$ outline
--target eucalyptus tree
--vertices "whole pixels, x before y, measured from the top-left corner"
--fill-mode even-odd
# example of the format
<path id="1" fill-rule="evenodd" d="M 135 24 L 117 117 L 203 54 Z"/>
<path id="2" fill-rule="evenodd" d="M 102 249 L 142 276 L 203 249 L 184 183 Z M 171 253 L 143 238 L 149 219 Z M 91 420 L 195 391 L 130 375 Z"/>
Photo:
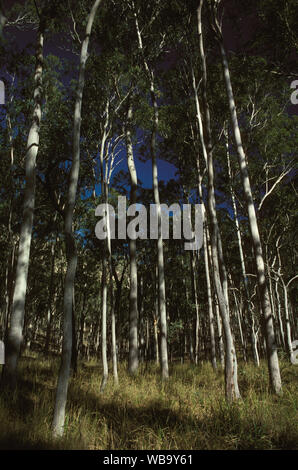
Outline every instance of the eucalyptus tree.
<path id="1" fill-rule="evenodd" d="M 157 258 L 158 280 L 158 305 L 160 316 L 161 332 L 160 351 L 161 369 L 162 379 L 167 380 L 169 376 L 167 340 L 167 324 L 166 301 L 165 276 L 164 261 L 163 242 L 161 230 L 161 214 L 159 190 L 158 179 L 157 156 L 156 144 L 159 122 L 159 116 L 157 99 L 155 73 L 146 56 L 146 52 L 143 45 L 143 39 L 137 11 L 133 0 L 131 4 L 135 21 L 135 25 L 138 43 L 138 47 L 141 54 L 144 69 L 150 88 L 151 101 L 153 112 L 153 119 L 151 137 L 152 176 L 154 202 L 156 206 L 157 216 Z M 153 22 L 160 8 L 160 3 L 157 1 L 156 12 L 154 8 L 150 23 Z M 163 37 L 159 45 L 159 49 L 162 49 Z"/>
<path id="2" fill-rule="evenodd" d="M 130 269 L 130 284 L 129 331 L 129 347 L 128 370 L 130 374 L 136 374 L 138 367 L 138 278 L 137 271 L 136 248 L 136 240 L 131 238 L 129 241 Z M 134 205 L 136 208 L 137 196 L 137 183 L 138 185 L 136 168 L 134 158 L 131 131 L 133 112 L 131 98 L 128 104 L 128 106 L 125 129 L 126 141 L 127 163 L 130 176 L 130 205 Z"/>
<path id="3" fill-rule="evenodd" d="M 92 29 L 96 14 L 102 0 L 95 0 L 88 16 L 85 34 L 81 47 L 79 74 L 75 104 L 73 128 L 73 159 L 71 167 L 66 209 L 65 210 L 65 236 L 67 259 L 67 269 L 65 278 L 64 297 L 63 343 L 61 364 L 60 368 L 56 393 L 55 407 L 52 427 L 54 436 L 59 437 L 63 436 L 68 385 L 70 373 L 72 346 L 72 324 L 74 293 L 74 285 L 77 263 L 77 256 L 75 240 L 73 232 L 73 218 L 76 196 L 80 165 L 80 143 L 81 113 L 83 93 L 85 81 L 85 73 L 86 63 L 88 56 L 88 48 Z"/>
<path id="4" fill-rule="evenodd" d="M 44 35 L 47 18 L 37 10 L 37 15 L 39 19 L 36 46 L 33 99 L 34 103 L 31 126 L 29 132 L 27 142 L 25 173 L 26 183 L 23 206 L 23 217 L 20 232 L 20 237 L 16 270 L 11 318 L 7 341 L 7 345 L 6 362 L 3 373 L 3 380 L 14 387 L 16 385 L 17 373 L 17 368 L 23 336 L 23 332 L 28 272 L 30 256 L 30 250 L 32 235 L 34 209 L 35 207 L 35 176 L 36 162 L 39 146 L 39 140 L 40 126 L 42 114 L 42 84 Z"/>
<path id="5" fill-rule="evenodd" d="M 225 384 L 226 398 L 230 401 L 240 398 L 240 394 L 238 388 L 236 351 L 233 336 L 231 330 L 228 306 L 228 301 L 224 284 L 224 279 L 221 279 L 220 271 L 223 267 L 223 260 L 219 250 L 220 236 L 215 204 L 214 176 L 213 155 L 213 147 L 211 135 L 210 117 L 210 113 L 207 95 L 207 72 L 202 29 L 202 14 L 203 0 L 200 1 L 197 11 L 199 43 L 199 47 L 202 71 L 202 99 L 204 120 L 202 121 L 200 110 L 197 107 L 197 115 L 200 125 L 200 132 L 202 148 L 204 153 L 207 164 L 208 184 L 208 202 L 207 204 L 211 227 L 211 232 L 210 236 L 214 283 L 224 330 L 225 346 Z M 221 265 L 218 263 L 221 257 Z"/>
<path id="6" fill-rule="evenodd" d="M 282 388 L 277 351 L 274 327 L 268 289 L 265 274 L 265 266 L 261 241 L 256 214 L 248 171 L 247 159 L 244 151 L 238 119 L 227 56 L 224 45 L 222 30 L 217 14 L 218 2 L 211 2 L 212 24 L 219 45 L 222 61 L 223 71 L 231 118 L 231 122 L 242 179 L 243 189 L 247 207 L 249 221 L 251 234 L 254 250 L 256 269 L 258 278 L 258 286 L 260 294 L 264 322 L 268 365 L 271 388 L 277 394 L 281 392 Z"/>

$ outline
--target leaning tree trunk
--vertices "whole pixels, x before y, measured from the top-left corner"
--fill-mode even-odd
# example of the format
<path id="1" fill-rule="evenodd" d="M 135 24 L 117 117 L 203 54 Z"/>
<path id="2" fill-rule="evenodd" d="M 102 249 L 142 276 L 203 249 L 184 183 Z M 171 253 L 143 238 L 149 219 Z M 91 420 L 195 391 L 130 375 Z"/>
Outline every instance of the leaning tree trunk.
<path id="1" fill-rule="evenodd" d="M 16 271 L 10 327 L 7 340 L 6 361 L 3 373 L 3 381 L 15 388 L 17 377 L 17 368 L 23 336 L 23 332 L 27 283 L 33 223 L 35 200 L 36 159 L 39 148 L 39 139 L 41 116 L 43 58 L 44 27 L 40 25 L 38 32 L 38 37 L 36 51 L 36 60 L 34 82 L 35 86 L 34 91 L 34 106 L 33 117 L 27 141 L 26 166 L 25 171 L 26 185 L 25 190 L 23 212 L 23 218 L 20 231 L 20 237 L 18 251 L 18 257 Z"/>
<path id="2" fill-rule="evenodd" d="M 130 283 L 129 306 L 129 347 L 128 372 L 133 375 L 137 373 L 139 363 L 138 352 L 138 282 L 137 271 L 136 248 L 136 240 L 130 238 L 129 243 L 130 269 Z M 131 101 L 129 103 L 127 115 L 126 131 L 127 162 L 130 176 L 131 187 L 130 198 L 130 205 L 136 204 L 137 200 L 137 174 L 134 159 L 131 135 L 132 107 Z"/>
<path id="3" fill-rule="evenodd" d="M 205 147 L 204 152 L 207 156 L 208 190 L 208 211 L 211 228 L 210 236 L 214 283 L 219 305 L 220 313 L 223 325 L 225 340 L 225 391 L 227 400 L 230 401 L 240 398 L 237 380 L 237 364 L 235 361 L 236 355 L 234 342 L 231 330 L 227 301 L 221 280 L 220 272 L 218 246 L 219 232 L 215 202 L 214 177 L 213 158 L 209 107 L 207 97 L 207 78 L 206 59 L 204 49 L 202 33 L 201 13 L 203 4 L 203 0 L 201 0 L 197 10 L 198 24 L 199 46 L 203 75 L 202 86 L 203 94 L 202 98 L 204 113 L 204 133 L 201 137 L 202 146 Z M 197 118 L 201 119 L 200 111 Z"/>
<path id="4" fill-rule="evenodd" d="M 253 245 L 259 292 L 264 320 L 267 357 L 270 380 L 272 391 L 278 394 L 282 392 L 282 386 L 279 365 L 275 335 L 272 313 L 267 285 L 265 275 L 265 268 L 261 242 L 256 214 L 251 187 L 246 156 L 243 148 L 241 135 L 238 120 L 227 57 L 223 42 L 223 38 L 220 27 L 214 14 L 213 19 L 213 23 L 220 49 L 227 95 L 231 118 L 232 127 L 242 180 L 244 194 L 248 212 L 248 216 L 251 235 Z"/>
<path id="5" fill-rule="evenodd" d="M 73 303 L 74 285 L 77 263 L 77 254 L 74 235 L 72 226 L 78 181 L 80 164 L 80 139 L 82 99 L 85 80 L 85 71 L 88 54 L 88 46 L 93 24 L 97 10 L 102 0 L 96 0 L 93 5 L 88 17 L 85 38 L 82 44 L 81 50 L 79 74 L 76 96 L 74 116 L 73 143 L 73 159 L 70 174 L 70 180 L 67 198 L 67 204 L 65 212 L 65 235 L 67 262 L 67 268 L 64 287 L 64 305 L 63 340 L 61 366 L 60 367 L 56 395 L 54 415 L 52 427 L 54 437 L 62 437 L 64 430 L 66 401 L 70 374 L 72 349 L 72 319 Z"/>

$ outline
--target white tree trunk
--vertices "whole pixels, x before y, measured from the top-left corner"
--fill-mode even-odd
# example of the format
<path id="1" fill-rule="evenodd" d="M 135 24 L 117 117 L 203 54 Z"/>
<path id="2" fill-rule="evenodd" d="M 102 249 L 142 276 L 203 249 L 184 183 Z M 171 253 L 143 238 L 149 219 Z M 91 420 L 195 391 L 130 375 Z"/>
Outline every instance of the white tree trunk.
<path id="1" fill-rule="evenodd" d="M 240 228 L 236 203 L 235 195 L 232 183 L 232 177 L 230 159 L 229 153 L 228 132 L 226 132 L 226 151 L 228 167 L 228 171 L 232 204 L 238 244 L 239 253 L 240 257 L 241 269 L 243 279 L 247 309 L 249 316 L 251 324 L 250 326 L 251 330 L 251 339 L 252 351 L 254 359 L 255 364 L 259 367 L 259 357 L 257 347 L 256 335 L 255 326 L 254 314 L 251 307 L 250 300 L 249 292 L 248 279 L 246 275 L 246 271 L 244 255 L 242 245 L 241 233 Z"/>
<path id="2" fill-rule="evenodd" d="M 165 284 L 164 263 L 163 242 L 161 228 L 161 214 L 158 179 L 158 173 L 156 157 L 156 134 L 158 126 L 158 110 L 155 92 L 153 78 L 151 84 L 151 96 L 154 112 L 154 127 L 152 131 L 151 145 L 152 161 L 152 172 L 153 186 L 154 200 L 157 210 L 158 231 L 157 252 L 158 280 L 158 290 L 160 322 L 160 333 L 161 331 L 160 347 L 161 369 L 162 379 L 166 381 L 169 377 L 167 335 L 167 325 L 166 302 Z"/>
<path id="3" fill-rule="evenodd" d="M 73 143 L 73 159 L 70 174 L 70 181 L 67 198 L 67 206 L 65 212 L 65 235 L 67 259 L 67 270 L 65 278 L 64 293 L 64 303 L 63 340 L 61 366 L 60 367 L 56 394 L 55 407 L 52 428 L 54 437 L 62 437 L 64 430 L 66 401 L 70 374 L 72 347 L 72 319 L 73 303 L 74 285 L 77 262 L 77 256 L 74 236 L 72 227 L 80 165 L 80 139 L 82 99 L 85 80 L 85 70 L 88 53 L 88 46 L 93 24 L 97 10 L 102 0 L 96 0 L 93 4 L 87 22 L 85 38 L 82 44 L 81 50 L 79 74 L 76 96 L 74 116 Z"/>
<path id="4" fill-rule="evenodd" d="M 197 10 L 199 43 L 200 55 L 203 74 L 202 86 L 203 94 L 204 122 L 204 133 L 201 137 L 203 151 L 207 158 L 208 188 L 208 213 L 211 226 L 211 231 L 210 236 L 214 283 L 219 305 L 220 313 L 222 320 L 225 337 L 225 387 L 226 397 L 228 401 L 240 398 L 237 380 L 237 364 L 235 360 L 236 356 L 234 342 L 231 330 L 227 300 L 221 280 L 220 272 L 218 246 L 219 238 L 219 230 L 216 211 L 214 185 L 214 173 L 213 162 L 212 145 L 209 107 L 207 97 L 207 78 L 206 59 L 204 49 L 202 33 L 201 12 L 202 12 L 203 0 L 201 0 Z M 202 121 L 200 112 L 198 112 L 198 118 Z"/>
<path id="5" fill-rule="evenodd" d="M 133 2 L 132 3 L 134 11 L 136 29 L 137 33 L 139 49 L 143 55 L 143 60 L 144 68 L 150 82 L 150 88 L 151 100 L 154 113 L 152 134 L 151 139 L 152 172 L 154 202 L 157 210 L 158 236 L 157 247 L 158 287 L 158 303 L 159 307 L 161 336 L 160 345 L 161 370 L 162 380 L 167 380 L 169 376 L 168 361 L 167 336 L 167 325 L 166 302 L 164 267 L 163 243 L 161 229 L 161 214 L 158 179 L 158 173 L 156 157 L 156 137 L 159 121 L 158 107 L 156 97 L 153 72 L 149 67 L 144 54 L 142 39 L 137 17 Z"/>
<path id="6" fill-rule="evenodd" d="M 267 356 L 271 388 L 276 393 L 280 393 L 282 388 L 277 351 L 272 313 L 265 276 L 265 269 L 261 241 L 258 226 L 255 208 L 253 200 L 246 158 L 242 143 L 232 86 L 227 58 L 223 43 L 221 32 L 218 35 L 226 88 L 228 98 L 232 127 L 239 164 L 242 179 L 243 189 L 247 207 L 249 223 L 254 250 L 255 261 L 257 273 L 258 284 L 264 320 L 267 351 Z"/>
<path id="7" fill-rule="evenodd" d="M 34 104 L 33 117 L 28 137 L 27 144 L 25 176 L 26 182 L 23 211 L 23 219 L 21 225 L 15 281 L 10 327 L 8 334 L 6 354 L 6 363 L 4 368 L 3 377 L 4 382 L 15 388 L 17 377 L 17 368 L 21 345 L 23 340 L 23 332 L 28 272 L 29 264 L 35 202 L 36 159 L 39 147 L 39 138 L 41 117 L 42 85 L 43 59 L 43 48 L 44 36 L 40 26 L 38 31 L 38 35 L 36 51 L 36 60 L 34 82 Z"/>
<path id="8" fill-rule="evenodd" d="M 139 363 L 138 352 L 138 280 L 137 271 L 136 248 L 136 240 L 129 239 L 130 270 L 130 285 L 129 308 L 129 350 L 128 369 L 129 373 L 133 375 L 137 373 Z M 131 103 L 129 103 L 129 107 L 127 115 L 126 132 L 127 161 L 130 177 L 131 186 L 130 199 L 130 205 L 137 203 L 137 174 L 134 159 L 131 135 L 132 107 Z"/>

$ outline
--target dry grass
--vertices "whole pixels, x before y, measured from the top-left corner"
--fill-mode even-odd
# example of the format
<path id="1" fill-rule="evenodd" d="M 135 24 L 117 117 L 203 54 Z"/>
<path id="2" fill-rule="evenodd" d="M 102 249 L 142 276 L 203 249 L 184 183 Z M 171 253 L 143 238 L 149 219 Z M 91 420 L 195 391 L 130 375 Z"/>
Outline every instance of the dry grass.
<path id="1" fill-rule="evenodd" d="M 230 406 L 225 403 L 223 392 L 223 374 L 221 370 L 215 374 L 209 364 L 204 363 L 197 367 L 190 365 L 172 365 L 170 382 L 164 384 L 160 383 L 159 372 L 154 364 L 141 365 L 139 375 L 134 379 L 126 374 L 125 366 L 121 365 L 119 374 L 120 386 L 114 387 L 112 377 L 104 394 L 100 394 L 101 366 L 94 361 L 80 364 L 78 376 L 70 383 L 65 432 L 65 437 L 58 442 L 51 439 L 51 424 L 54 402 L 58 362 L 32 357 L 24 357 L 20 364 L 20 381 L 18 389 L 13 396 L 2 394 L 0 398 L 0 449 L 132 449 L 161 450 L 172 449 L 186 450 L 203 449 L 298 449 L 297 411 L 298 407 L 298 368 L 285 363 L 281 364 L 284 389 L 282 397 L 276 397 L 269 394 L 266 364 L 257 369 L 252 365 L 239 364 L 239 383 L 243 400 Z"/>

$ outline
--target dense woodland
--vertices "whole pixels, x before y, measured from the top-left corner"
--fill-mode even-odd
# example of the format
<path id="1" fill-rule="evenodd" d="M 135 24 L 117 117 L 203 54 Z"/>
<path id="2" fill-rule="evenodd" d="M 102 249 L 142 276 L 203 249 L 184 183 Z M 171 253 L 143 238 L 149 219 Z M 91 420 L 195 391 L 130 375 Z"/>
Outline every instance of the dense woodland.
<path id="1" fill-rule="evenodd" d="M 112 393 L 120 393 L 147 376 L 156 381 L 161 401 L 179 389 L 177 370 L 198 380 L 218 381 L 216 390 L 227 413 L 249 404 L 250 394 L 265 393 L 255 400 L 270 400 L 272 416 L 281 410 L 293 419 L 291 432 L 285 423 L 284 440 L 261 441 L 260 447 L 296 447 L 298 438 L 297 421 L 297 279 L 297 93 L 293 84 L 297 76 L 297 6 L 295 0 L 163 0 L 85 0 L 79 1 L 32 0 L 0 2 L 1 79 L 5 86 L 5 104 L 0 106 L 0 179 L 0 245 L 0 339 L 5 343 L 5 361 L 1 375 L 2 422 L 11 420 L 10 401 L 17 398 L 24 407 L 29 375 L 37 380 L 30 393 L 37 393 L 44 367 L 54 372 L 44 420 L 49 437 L 61 438 L 77 419 L 69 401 L 77 384 L 95 380 L 99 403 Z M 127 197 L 127 206 L 156 204 L 158 230 L 155 239 L 146 238 L 112 237 L 107 223 L 105 240 L 98 239 L 94 230 L 99 220 L 95 210 L 99 204 L 110 204 L 117 209 L 119 195 Z M 163 239 L 161 227 L 164 205 L 202 204 L 204 219 L 201 249 L 185 250 L 184 239 Z M 187 446 L 197 448 L 211 445 L 162 439 L 154 448 Z M 128 446 L 120 440 L 99 444 L 103 446 Z M 193 408 L 200 407 L 200 395 L 191 395 Z M 105 407 L 93 407 L 99 423 Z M 250 445 L 247 437 L 239 446 L 256 447 L 257 437 Z M 82 379 L 81 374 L 92 366 L 92 375 Z M 226 414 L 220 426 L 229 426 Z"/>

